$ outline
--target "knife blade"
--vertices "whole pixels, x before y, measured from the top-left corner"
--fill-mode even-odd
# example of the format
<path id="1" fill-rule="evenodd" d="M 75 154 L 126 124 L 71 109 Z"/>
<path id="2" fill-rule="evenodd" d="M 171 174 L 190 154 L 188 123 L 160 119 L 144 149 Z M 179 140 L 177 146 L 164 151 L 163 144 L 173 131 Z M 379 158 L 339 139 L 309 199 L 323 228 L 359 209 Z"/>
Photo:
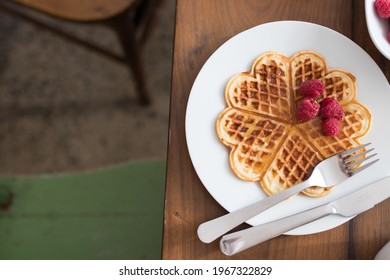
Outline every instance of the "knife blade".
<path id="1" fill-rule="evenodd" d="M 323 217 L 330 215 L 340 215 L 346 217 L 351 217 L 361 213 L 371 208 L 390 197 L 390 176 L 386 177 L 356 191 L 330 202 L 302 212 L 273 221 L 229 234 L 223 236 L 220 242 L 220 250 L 226 255 L 230 256 L 240 252 L 260 243 L 280 235 L 288 231 Z"/>

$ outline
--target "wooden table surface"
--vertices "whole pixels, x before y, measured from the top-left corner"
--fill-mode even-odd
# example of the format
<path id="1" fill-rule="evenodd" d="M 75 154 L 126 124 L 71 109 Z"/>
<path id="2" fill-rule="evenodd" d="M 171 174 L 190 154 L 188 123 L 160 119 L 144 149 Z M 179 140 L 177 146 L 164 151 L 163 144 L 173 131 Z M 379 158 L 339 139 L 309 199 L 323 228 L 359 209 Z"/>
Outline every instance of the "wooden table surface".
<path id="1" fill-rule="evenodd" d="M 390 76 L 390 63 L 374 46 L 369 36 L 365 21 L 363 0 L 247 0 L 177 0 L 177 6 L 172 79 L 166 191 L 166 203 L 162 259 L 373 259 L 380 248 L 390 240 L 390 199 L 370 210 L 335 228 L 321 233 L 299 236 L 280 236 L 231 257 L 227 257 L 220 252 L 218 240 L 206 245 L 198 239 L 196 232 L 199 224 L 226 213 L 224 209 L 214 200 L 201 183 L 192 165 L 187 148 L 185 134 L 185 114 L 188 99 L 193 82 L 203 65 L 212 53 L 228 39 L 240 32 L 263 23 L 280 20 L 298 20 L 316 23 L 338 31 L 351 39 L 363 48 L 378 64 L 389 80 Z M 243 224 L 240 228 L 248 227 Z"/>

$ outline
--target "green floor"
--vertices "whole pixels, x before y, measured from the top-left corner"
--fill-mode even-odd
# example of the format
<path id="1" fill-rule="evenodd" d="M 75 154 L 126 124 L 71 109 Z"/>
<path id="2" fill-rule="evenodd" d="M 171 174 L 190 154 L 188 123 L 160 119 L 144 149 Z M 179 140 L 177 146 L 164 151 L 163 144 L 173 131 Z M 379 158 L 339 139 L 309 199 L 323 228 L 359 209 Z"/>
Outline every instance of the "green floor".
<path id="1" fill-rule="evenodd" d="M 161 254 L 164 200 L 165 180 L 165 163 L 161 161 L 140 161 L 87 173 L 36 177 L 0 177 L 0 202 L 6 200 L 8 190 L 12 193 L 12 204 L 6 209 L 0 209 L 0 259 L 161 259 Z"/>

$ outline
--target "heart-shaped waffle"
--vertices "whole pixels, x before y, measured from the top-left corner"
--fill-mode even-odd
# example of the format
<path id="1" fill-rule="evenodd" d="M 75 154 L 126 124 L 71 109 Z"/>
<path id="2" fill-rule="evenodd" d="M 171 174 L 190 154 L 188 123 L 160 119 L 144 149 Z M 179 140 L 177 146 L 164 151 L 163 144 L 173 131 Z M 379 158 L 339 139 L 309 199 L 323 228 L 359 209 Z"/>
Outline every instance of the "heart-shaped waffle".
<path id="1" fill-rule="evenodd" d="M 321 160 L 347 149 L 360 145 L 359 139 L 367 133 L 371 124 L 371 115 L 367 108 L 356 100 L 356 79 L 351 73 L 338 69 L 328 69 L 325 59 L 317 53 L 312 51 L 302 51 L 289 58 L 281 54 L 273 52 L 268 52 L 255 59 L 250 72 L 240 73 L 231 78 L 225 89 L 225 98 L 228 106 L 218 117 L 216 126 L 218 135 L 222 143 L 230 148 L 229 164 L 236 175 L 243 180 L 254 181 L 259 181 L 262 188 L 267 194 L 271 195 L 290 187 L 306 179 L 313 169 Z M 305 123 L 298 123 L 295 116 L 299 101 L 303 98 L 298 90 L 301 83 L 313 79 L 320 79 L 326 87 L 319 101 L 323 98 L 329 97 L 337 100 L 344 110 L 345 116 L 341 123 L 341 130 L 338 136 L 324 136 L 321 129 L 321 118 L 317 117 Z M 331 188 L 310 187 L 302 192 L 311 196 L 321 196 L 329 192 Z"/>

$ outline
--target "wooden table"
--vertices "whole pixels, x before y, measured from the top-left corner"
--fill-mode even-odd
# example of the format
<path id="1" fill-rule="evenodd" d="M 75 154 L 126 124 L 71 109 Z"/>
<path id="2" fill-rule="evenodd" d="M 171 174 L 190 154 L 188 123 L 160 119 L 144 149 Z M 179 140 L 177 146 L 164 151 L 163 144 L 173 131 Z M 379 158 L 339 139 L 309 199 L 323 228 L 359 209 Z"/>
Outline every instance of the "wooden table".
<path id="1" fill-rule="evenodd" d="M 324 232 L 301 236 L 281 236 L 231 257 L 227 257 L 220 252 L 218 241 L 208 244 L 202 243 L 198 238 L 196 232 L 198 225 L 205 221 L 212 219 L 227 212 L 214 200 L 201 183 L 192 165 L 186 145 L 185 130 L 185 118 L 186 106 L 192 85 L 200 69 L 212 53 L 228 39 L 240 32 L 263 23 L 280 20 L 300 20 L 321 24 L 344 34 L 366 50 L 381 68 L 389 80 L 390 76 L 390 62 L 377 51 L 370 38 L 366 27 L 363 0 L 340 1 L 336 0 L 261 0 L 178 0 L 177 5 L 171 97 L 170 120 L 166 190 L 166 203 L 163 248 L 163 259 L 373 259 L 380 248 L 390 240 L 390 199 L 338 227 Z M 244 225 L 240 228 L 248 227 Z"/>

